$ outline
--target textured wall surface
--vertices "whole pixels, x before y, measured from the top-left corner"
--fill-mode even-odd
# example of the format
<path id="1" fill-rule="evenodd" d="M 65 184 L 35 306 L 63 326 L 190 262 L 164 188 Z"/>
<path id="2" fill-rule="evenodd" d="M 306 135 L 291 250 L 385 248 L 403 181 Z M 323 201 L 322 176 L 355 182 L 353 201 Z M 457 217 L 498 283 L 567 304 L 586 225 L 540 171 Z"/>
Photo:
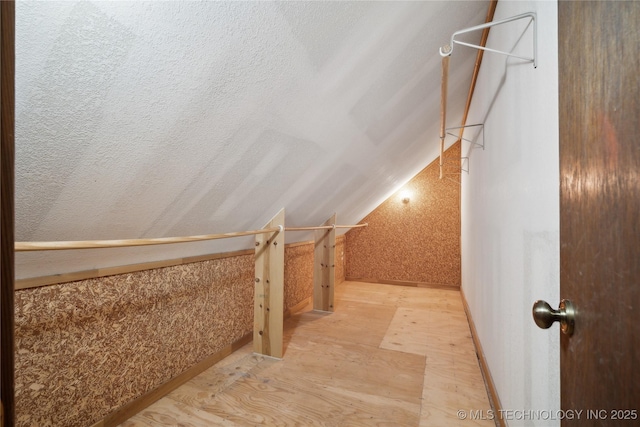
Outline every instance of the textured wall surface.
<path id="1" fill-rule="evenodd" d="M 294 245 L 285 248 L 285 254 L 284 277 L 285 284 L 284 293 L 284 304 L 285 310 L 293 307 L 307 298 L 313 297 L 313 277 L 314 247 L 313 243 L 299 245 Z"/>
<path id="2" fill-rule="evenodd" d="M 456 175 L 447 175 L 445 179 L 439 180 L 439 159 L 437 159 L 360 222 L 369 223 L 368 227 L 352 229 L 346 235 L 347 278 L 408 281 L 460 287 L 460 187 L 457 181 L 460 177 Z M 453 171 L 459 163 L 461 146 L 457 143 L 446 151 L 447 171 Z M 402 197 L 406 192 L 410 192 L 410 203 L 403 203 Z"/>
<path id="3" fill-rule="evenodd" d="M 285 276 L 284 305 L 285 309 L 291 308 L 308 298 L 313 296 L 313 282 L 314 244 L 311 242 L 307 244 L 300 244 L 288 245 L 285 250 L 285 261 L 284 272 Z M 345 236 L 336 236 L 335 269 L 335 284 L 338 284 L 345 280 L 344 250 L 345 244 Z"/>
<path id="4" fill-rule="evenodd" d="M 18 1 L 16 7 L 16 240 L 21 241 L 120 239 L 210 234 L 259 228 L 284 206 L 288 224 L 299 226 L 319 224 L 336 211 L 343 225 L 359 220 L 430 161 L 437 151 L 440 71 L 439 46 L 446 44 L 455 30 L 484 22 L 488 1 L 356 2 L 243 2 L 179 1 Z M 16 275 L 21 278 L 252 248 L 252 239 L 231 240 L 115 250 L 16 254 Z M 476 52 L 461 47 L 452 58 L 449 97 L 451 123 L 460 123 Z M 290 239 L 312 240 L 298 232 Z M 468 36 L 478 42 L 480 32 Z"/>
<path id="5" fill-rule="evenodd" d="M 495 20 L 531 11 L 538 12 L 538 67 L 498 55 L 485 54 L 470 112 L 470 121 L 485 123 L 486 150 L 470 150 L 466 144 L 462 151 L 470 154 L 470 174 L 462 178 L 462 286 L 503 408 L 555 411 L 560 409 L 559 327 L 540 330 L 531 319 L 531 308 L 534 300 L 543 299 L 556 306 L 560 297 L 559 181 L 558 54 L 557 3 L 548 1 L 498 1 Z M 515 24 L 493 27 L 486 46 L 497 49 L 507 49 L 525 57 L 532 52 L 532 29 L 525 20 Z M 548 427 L 561 424 L 559 420 L 532 419 L 522 425 Z"/>
<path id="6" fill-rule="evenodd" d="M 16 406 L 18 426 L 70 426 L 85 427 L 137 397 L 151 390 L 252 331 L 253 323 L 254 258 L 251 254 L 233 257 L 24 290 L 16 291 Z M 313 244 L 285 248 L 285 310 L 313 295 Z"/>
<path id="7" fill-rule="evenodd" d="M 345 280 L 346 263 L 345 248 L 345 235 L 336 236 L 335 268 L 335 284 L 337 285 Z"/>

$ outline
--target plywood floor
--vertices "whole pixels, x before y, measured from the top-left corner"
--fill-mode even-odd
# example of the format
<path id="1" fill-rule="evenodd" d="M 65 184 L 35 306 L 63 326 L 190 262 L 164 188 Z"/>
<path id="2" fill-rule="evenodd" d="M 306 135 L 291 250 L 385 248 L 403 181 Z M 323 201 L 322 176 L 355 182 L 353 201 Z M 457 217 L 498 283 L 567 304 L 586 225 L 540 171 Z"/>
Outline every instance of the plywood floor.
<path id="1" fill-rule="evenodd" d="M 310 306 L 285 322 L 285 353 L 282 361 L 252 354 L 251 343 L 233 354 L 121 425 L 125 427 L 158 426 L 341 426 L 494 426 L 493 421 L 461 420 L 457 411 L 489 410 L 489 404 L 459 292 L 454 290 L 430 289 L 345 281 L 336 288 L 336 312 L 331 314 L 312 312 Z"/>

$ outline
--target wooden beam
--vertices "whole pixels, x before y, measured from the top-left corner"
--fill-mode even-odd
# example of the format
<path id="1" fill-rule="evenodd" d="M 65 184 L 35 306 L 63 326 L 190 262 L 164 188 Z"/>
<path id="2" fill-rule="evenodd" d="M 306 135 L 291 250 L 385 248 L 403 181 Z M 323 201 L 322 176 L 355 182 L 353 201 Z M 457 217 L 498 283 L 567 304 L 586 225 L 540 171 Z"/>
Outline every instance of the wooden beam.
<path id="1" fill-rule="evenodd" d="M 440 126 L 440 154 L 439 159 L 440 173 L 439 178 L 442 180 L 443 176 L 444 146 L 446 134 L 446 110 L 448 82 L 449 56 L 442 57 L 441 95 L 441 103 Z"/>
<path id="2" fill-rule="evenodd" d="M 479 72 L 483 58 L 484 50 L 478 49 L 477 55 L 467 99 L 465 108 L 462 119 L 461 126 L 466 126 L 469 111 L 476 85 Z M 493 20 L 498 0 L 491 0 L 484 23 L 492 22 Z M 488 39 L 490 28 L 485 28 L 482 32 L 480 46 L 485 47 Z M 459 132 L 459 139 L 461 139 L 465 128 L 461 128 Z"/>
<path id="3" fill-rule="evenodd" d="M 276 232 L 278 228 L 269 228 L 265 229 L 215 234 L 175 237 L 139 239 L 103 240 L 73 241 L 33 242 L 15 242 L 15 251 L 34 251 L 57 250 L 83 249 L 111 248 L 170 244 L 222 239 L 261 234 Z"/>
<path id="4" fill-rule="evenodd" d="M 335 226 L 330 229 L 315 230 L 314 269 L 314 295 L 313 306 L 314 310 L 330 312 L 334 311 L 335 266 L 335 249 L 336 243 L 335 234 Z M 336 220 L 335 212 L 322 226 L 335 224 Z"/>
<path id="5" fill-rule="evenodd" d="M 264 228 L 282 227 L 282 231 L 278 231 L 268 234 L 262 234 L 256 235 L 255 246 L 255 286 L 254 309 L 254 327 L 253 344 L 254 352 L 277 358 L 281 358 L 283 354 L 284 270 L 284 249 L 285 245 L 284 232 L 285 213 L 283 208 Z"/>
<path id="6" fill-rule="evenodd" d="M 14 226 L 14 178 L 15 162 L 14 123 L 15 94 L 14 87 L 15 65 L 15 3 L 11 1 L 0 1 L 0 127 L 0 283 L 0 399 L 3 407 L 2 426 L 13 426 L 15 422 L 14 374 Z"/>

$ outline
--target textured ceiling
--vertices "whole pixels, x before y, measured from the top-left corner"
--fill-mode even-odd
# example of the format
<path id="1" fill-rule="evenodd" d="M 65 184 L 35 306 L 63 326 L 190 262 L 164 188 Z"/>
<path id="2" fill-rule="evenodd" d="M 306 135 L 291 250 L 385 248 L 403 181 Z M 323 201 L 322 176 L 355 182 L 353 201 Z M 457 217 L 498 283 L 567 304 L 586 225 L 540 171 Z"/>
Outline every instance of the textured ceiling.
<path id="1" fill-rule="evenodd" d="M 207 234 L 259 228 L 284 206 L 288 226 L 318 225 L 336 211 L 340 223 L 356 223 L 437 156 L 440 91 L 440 48 L 457 29 L 483 23 L 489 2 L 270 2 L 100 1 L 18 2 L 16 13 L 16 241 L 113 239 Z M 17 255 L 17 277 L 25 277 L 249 247 L 248 238 L 195 244 L 133 249 L 24 254 Z M 448 123 L 460 124 L 476 51 L 459 47 L 451 59 Z M 288 241 L 308 239 L 308 235 L 288 233 Z M 479 41 L 479 33 L 467 40 Z"/>

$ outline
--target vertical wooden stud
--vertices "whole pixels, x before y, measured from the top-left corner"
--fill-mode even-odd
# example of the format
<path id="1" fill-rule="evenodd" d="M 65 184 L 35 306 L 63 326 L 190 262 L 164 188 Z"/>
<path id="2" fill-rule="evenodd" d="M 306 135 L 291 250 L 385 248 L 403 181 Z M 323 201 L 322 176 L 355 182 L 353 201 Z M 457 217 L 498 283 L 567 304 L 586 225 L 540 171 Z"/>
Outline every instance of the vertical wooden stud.
<path id="1" fill-rule="evenodd" d="M 15 153 L 14 134 L 14 115 L 15 35 L 15 3 L 11 1 L 0 1 L 0 121 L 1 125 L 0 156 L 0 290 L 0 396 L 3 409 L 2 426 L 13 426 L 15 422 L 14 375 L 14 188 Z"/>
<path id="2" fill-rule="evenodd" d="M 315 230 L 315 237 L 314 262 L 314 300 L 313 304 L 314 310 L 333 312 L 334 308 L 335 265 L 335 249 L 336 243 L 335 232 L 335 228 L 328 230 Z M 321 225 L 324 226 L 336 224 L 336 213 Z"/>
<path id="3" fill-rule="evenodd" d="M 284 224 L 285 216 L 283 209 L 267 223 L 263 228 L 270 228 L 282 226 L 282 230 L 271 233 L 256 235 L 255 244 L 255 285 L 253 346 L 254 352 L 277 358 L 281 358 L 283 354 L 284 272 Z"/>

